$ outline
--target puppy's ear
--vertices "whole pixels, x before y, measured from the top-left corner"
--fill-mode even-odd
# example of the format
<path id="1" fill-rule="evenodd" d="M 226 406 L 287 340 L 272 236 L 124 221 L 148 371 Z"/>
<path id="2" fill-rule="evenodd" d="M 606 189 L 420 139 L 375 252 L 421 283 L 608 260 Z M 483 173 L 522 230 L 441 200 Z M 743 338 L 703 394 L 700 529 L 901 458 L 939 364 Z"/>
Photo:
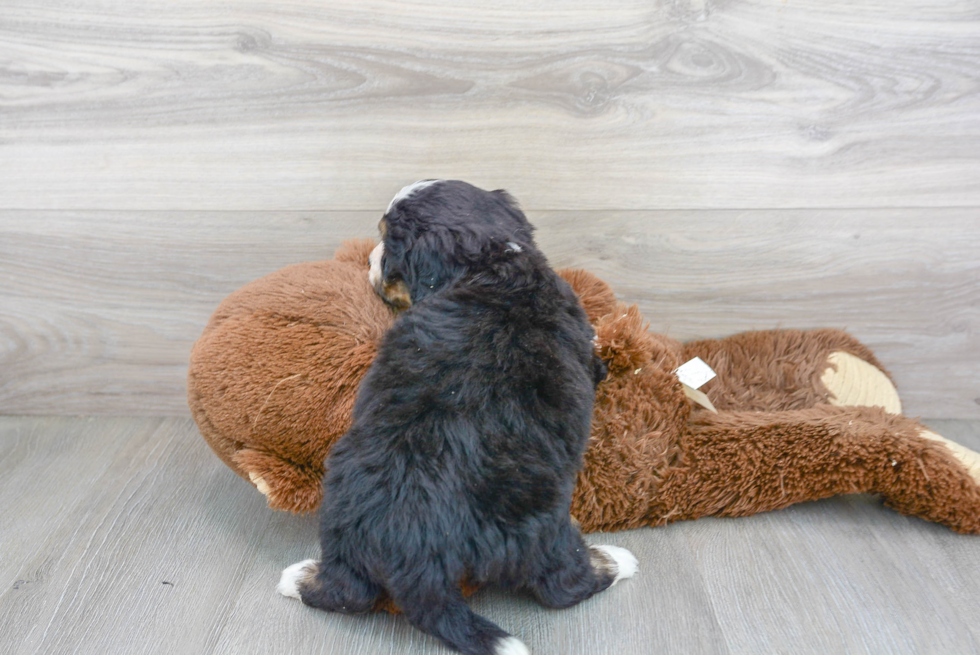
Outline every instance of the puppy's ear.
<path id="1" fill-rule="evenodd" d="M 491 192 L 498 201 L 502 210 L 507 213 L 512 220 L 516 223 L 516 231 L 515 236 L 517 240 L 524 242 L 525 245 L 536 247 L 533 238 L 534 227 L 530 223 L 521 209 L 519 203 L 510 193 L 503 189 L 498 189 Z"/>
<path id="2" fill-rule="evenodd" d="M 389 225 L 389 234 L 385 241 L 385 248 L 381 263 L 382 277 L 381 295 L 391 304 L 397 308 L 403 309 L 421 300 L 440 288 L 460 270 L 461 264 L 454 249 L 458 245 L 454 234 L 440 226 L 430 226 L 421 233 L 410 238 L 395 221 Z"/>
<path id="3" fill-rule="evenodd" d="M 520 207 L 518 202 L 510 193 L 503 189 L 497 189 L 491 192 L 496 195 L 500 200 L 508 205 L 516 211 L 520 211 Z"/>
<path id="4" fill-rule="evenodd" d="M 406 309 L 412 304 L 410 292 L 404 278 L 407 270 L 406 252 L 399 241 L 386 239 L 385 246 L 382 252 L 379 267 L 378 279 L 374 281 L 374 287 L 381 297 L 389 304 L 397 309 Z"/>

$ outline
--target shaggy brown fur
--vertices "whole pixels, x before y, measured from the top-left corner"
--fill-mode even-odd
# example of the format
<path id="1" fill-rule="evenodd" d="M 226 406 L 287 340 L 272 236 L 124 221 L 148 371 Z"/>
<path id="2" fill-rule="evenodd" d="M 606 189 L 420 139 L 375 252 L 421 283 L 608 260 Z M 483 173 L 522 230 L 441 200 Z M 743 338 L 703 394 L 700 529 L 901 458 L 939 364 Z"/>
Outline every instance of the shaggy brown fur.
<path id="1" fill-rule="evenodd" d="M 874 408 L 829 406 L 828 391 L 820 381 L 831 352 L 846 351 L 882 369 L 870 351 L 845 333 L 835 330 L 755 332 L 684 344 L 649 331 L 638 308 L 618 302 L 608 285 L 585 271 L 561 271 L 580 297 L 597 333 L 600 352 L 609 365 L 609 376 L 597 392 L 590 445 L 571 508 L 585 531 L 626 529 L 706 516 L 742 516 L 841 493 L 879 492 L 891 508 L 965 532 L 980 533 L 980 485 L 942 443 L 918 436 L 925 429 L 914 420 Z M 189 404 L 204 437 L 226 464 L 247 480 L 252 477 L 276 510 L 311 511 L 320 503 L 323 460 L 332 443 L 347 430 L 357 385 L 373 359 L 378 341 L 394 317 L 369 286 L 366 273 L 372 241 L 347 243 L 332 261 L 291 266 L 244 287 L 224 300 L 193 349 L 188 381 Z M 720 413 L 714 414 L 689 403 L 673 370 L 693 356 L 701 356 L 719 375 L 703 388 Z"/>
<path id="2" fill-rule="evenodd" d="M 768 411 L 809 408 L 827 402 L 829 394 L 819 379 L 827 367 L 827 359 L 831 352 L 842 351 L 855 355 L 888 374 L 869 349 L 848 334 L 838 330 L 820 329 L 810 331 L 776 330 L 742 333 L 720 340 L 702 340 L 684 344 L 684 361 L 700 356 L 719 376 L 711 384 L 711 399 L 717 410 Z"/>
<path id="3" fill-rule="evenodd" d="M 223 300 L 192 351 L 187 395 L 192 414 L 206 440 L 227 465 L 247 480 L 250 472 L 270 483 L 269 505 L 274 508 L 305 512 L 320 506 L 323 462 L 331 444 L 348 430 L 357 387 L 375 357 L 379 340 L 394 320 L 393 314 L 375 295 L 367 280 L 365 263 L 374 243 L 369 240 L 346 243 L 334 260 L 289 266 L 242 288 Z"/>

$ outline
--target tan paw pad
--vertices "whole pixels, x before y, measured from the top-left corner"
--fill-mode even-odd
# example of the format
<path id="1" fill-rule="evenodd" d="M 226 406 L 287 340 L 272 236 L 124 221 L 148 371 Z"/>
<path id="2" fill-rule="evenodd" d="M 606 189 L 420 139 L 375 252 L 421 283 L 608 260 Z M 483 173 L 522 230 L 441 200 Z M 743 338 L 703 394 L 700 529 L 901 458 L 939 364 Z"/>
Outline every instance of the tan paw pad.
<path id="1" fill-rule="evenodd" d="M 830 354 L 827 361 L 830 365 L 821 376 L 821 381 L 831 394 L 828 403 L 837 406 L 874 406 L 881 407 L 890 414 L 901 414 L 901 403 L 894 385 L 883 372 L 873 365 L 849 353 L 839 351 Z"/>
<path id="2" fill-rule="evenodd" d="M 249 480 L 253 483 L 259 492 L 268 497 L 271 492 L 271 488 L 261 476 L 253 472 L 248 472 Z"/>
<path id="3" fill-rule="evenodd" d="M 980 453 L 975 452 L 955 442 L 949 440 L 935 433 L 928 430 L 922 430 L 919 434 L 920 437 L 943 443 L 956 459 L 961 462 L 968 471 L 972 477 L 980 483 Z"/>

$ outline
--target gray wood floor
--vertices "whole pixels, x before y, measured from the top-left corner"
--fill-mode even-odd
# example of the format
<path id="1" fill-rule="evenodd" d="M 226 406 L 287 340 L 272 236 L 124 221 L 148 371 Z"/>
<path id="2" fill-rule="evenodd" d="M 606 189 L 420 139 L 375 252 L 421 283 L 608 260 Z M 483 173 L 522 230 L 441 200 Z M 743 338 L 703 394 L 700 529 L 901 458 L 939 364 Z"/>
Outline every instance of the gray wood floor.
<path id="1" fill-rule="evenodd" d="M 269 511 L 258 493 L 218 462 L 188 419 L 0 417 L 0 652 L 23 654 L 98 653 L 226 653 L 421 654 L 449 652 L 399 619 L 385 615 L 342 617 L 312 610 L 273 592 L 280 568 L 317 552 L 315 520 Z M 484 590 L 471 601 L 475 609 L 526 641 L 534 653 L 576 655 L 647 655 L 651 653 L 980 653 L 980 540 L 886 510 L 871 496 L 851 496 L 795 506 L 786 510 L 740 519 L 706 519 L 660 528 L 589 537 L 591 541 L 630 547 L 640 560 L 640 574 L 575 608 L 556 612 L 497 590 Z M 929 420 L 936 431 L 980 451 L 980 421 Z"/>

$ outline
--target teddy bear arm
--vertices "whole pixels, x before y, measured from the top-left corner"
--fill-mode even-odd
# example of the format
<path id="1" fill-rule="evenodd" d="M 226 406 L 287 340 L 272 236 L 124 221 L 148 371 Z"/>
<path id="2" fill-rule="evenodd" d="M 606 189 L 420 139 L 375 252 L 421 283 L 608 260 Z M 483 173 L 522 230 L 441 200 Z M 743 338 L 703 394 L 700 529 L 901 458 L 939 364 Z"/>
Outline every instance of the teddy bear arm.
<path id="1" fill-rule="evenodd" d="M 980 533 L 980 467 L 971 468 L 965 462 L 980 463 L 980 455 L 931 433 L 922 425 L 903 416 L 891 415 L 878 408 L 824 406 L 809 409 L 767 413 L 747 412 L 698 412 L 692 416 L 686 438 L 685 466 L 666 479 L 661 491 L 667 515 L 650 517 L 650 524 L 709 516 L 743 516 L 844 493 L 881 493 L 886 504 L 902 513 L 941 523 L 959 532 Z"/>
<path id="2" fill-rule="evenodd" d="M 719 376 L 706 384 L 703 389 L 718 410 L 746 411 L 778 411 L 808 408 L 827 403 L 839 406 L 878 406 L 893 414 L 901 413 L 901 404 L 892 380 L 870 350 L 846 332 L 832 329 L 812 330 L 772 330 L 740 333 L 723 339 L 694 341 L 684 344 L 685 361 L 698 356 L 714 369 Z"/>
<path id="3" fill-rule="evenodd" d="M 311 512 L 317 509 L 322 499 L 322 479 L 324 472 L 323 468 L 286 460 L 273 453 L 253 448 L 243 448 L 234 453 L 233 460 L 238 469 L 247 472 L 248 478 L 260 493 L 266 496 L 269 508 L 301 513 Z"/>
<path id="4" fill-rule="evenodd" d="M 239 468 L 234 459 L 234 455 L 241 446 L 241 444 L 226 436 L 214 425 L 208 414 L 206 401 L 202 399 L 195 385 L 193 374 L 194 370 L 192 365 L 188 383 L 189 406 L 193 417 L 204 439 L 211 449 L 222 461 L 228 467 L 239 476 L 247 480 L 248 476 L 246 472 Z"/>

